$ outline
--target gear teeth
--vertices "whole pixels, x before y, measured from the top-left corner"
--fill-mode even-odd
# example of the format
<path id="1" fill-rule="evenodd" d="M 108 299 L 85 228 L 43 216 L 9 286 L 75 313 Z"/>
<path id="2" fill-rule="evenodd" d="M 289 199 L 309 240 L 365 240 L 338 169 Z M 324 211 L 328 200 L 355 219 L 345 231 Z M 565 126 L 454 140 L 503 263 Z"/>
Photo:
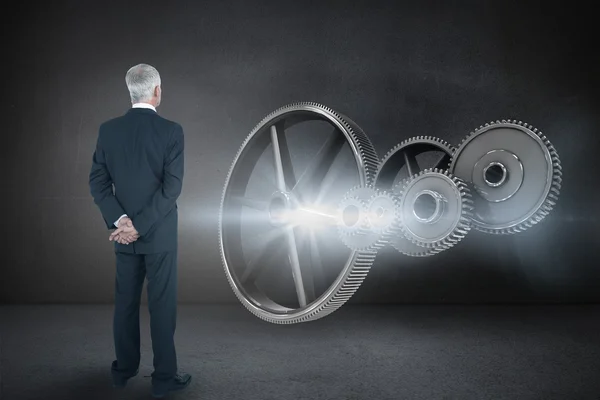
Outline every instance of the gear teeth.
<path id="1" fill-rule="evenodd" d="M 366 245 L 358 246 L 351 249 L 362 252 L 377 252 L 383 248 L 384 246 L 385 248 L 385 243 L 380 243 L 382 242 L 378 241 L 370 245 Z"/>
<path id="2" fill-rule="evenodd" d="M 379 166 L 379 159 L 374 147 L 369 139 L 362 129 L 351 119 L 344 115 L 335 113 L 335 111 L 331 110 L 329 111 L 335 115 L 338 115 L 338 118 L 342 120 L 346 129 L 354 139 L 358 149 L 361 154 L 363 162 L 363 167 L 365 170 L 367 178 L 365 184 L 366 185 L 373 185 Z"/>
<path id="3" fill-rule="evenodd" d="M 347 276 L 344 282 L 332 297 L 320 306 L 309 313 L 301 317 L 296 321 L 281 321 L 276 323 L 289 324 L 299 322 L 305 322 L 319 319 L 330 314 L 338 309 L 347 302 L 358 289 L 366 277 L 375 260 L 377 252 L 371 251 L 359 251 L 354 261 L 354 266 L 351 271 Z M 275 321 L 258 316 L 270 323 Z"/>
<path id="4" fill-rule="evenodd" d="M 404 255 L 412 257 L 427 257 L 435 255 L 439 252 L 433 250 L 418 246 L 413 246 L 418 248 L 418 251 L 412 251 L 408 250 L 397 245 L 392 244 L 392 247 L 399 252 Z M 415 244 L 407 238 L 401 233 L 401 237 L 408 243 Z"/>
<path id="5" fill-rule="evenodd" d="M 384 156 L 379 162 L 379 167 L 374 180 L 375 184 L 377 182 L 381 171 L 384 166 L 395 154 L 401 150 L 414 144 L 418 144 L 427 143 L 434 145 L 440 149 L 438 150 L 446 152 L 450 157 L 456 149 L 453 145 L 439 138 L 432 136 L 427 136 L 421 135 L 406 139 L 391 148 Z"/>
<path id="6" fill-rule="evenodd" d="M 313 108 L 317 111 L 325 111 L 333 116 L 343 125 L 345 129 L 353 139 L 360 154 L 363 161 L 363 167 L 365 171 L 366 178 L 365 185 L 369 185 L 373 183 L 379 164 L 379 159 L 374 147 L 369 139 L 362 129 L 352 120 L 346 116 L 337 112 L 331 108 L 315 102 L 297 102 L 279 108 L 274 111 L 265 117 L 256 125 L 252 131 L 254 133 L 261 127 L 269 121 L 275 116 L 286 110 L 294 111 L 295 109 L 309 107 Z M 246 139 L 240 148 L 240 152 L 246 145 L 253 134 L 250 134 Z"/>
<path id="7" fill-rule="evenodd" d="M 356 197 L 355 193 L 358 191 L 365 189 L 376 191 L 373 185 L 369 184 L 365 185 L 360 185 L 360 184 L 354 186 L 345 193 L 342 199 L 342 201 L 346 200 L 347 199 Z"/>
<path id="8" fill-rule="evenodd" d="M 393 193 L 397 193 L 401 196 L 404 192 L 404 190 L 408 183 L 414 178 L 418 176 L 418 174 L 413 174 L 413 175 L 400 181 L 396 184 L 393 186 L 392 191 Z"/>
<path id="9" fill-rule="evenodd" d="M 423 135 L 409 138 L 404 140 L 390 149 L 381 160 L 382 165 L 386 161 L 393 155 L 400 150 L 414 143 L 421 143 L 426 142 L 435 143 L 450 153 L 452 153 L 456 148 L 449 143 L 439 138 L 431 136 L 421 136 Z"/>
<path id="10" fill-rule="evenodd" d="M 401 229 L 405 237 L 412 242 L 429 250 L 431 254 L 435 254 L 453 247 L 465 237 L 471 229 L 471 222 L 473 215 L 474 203 L 470 189 L 466 183 L 461 179 L 451 174 L 448 170 L 444 170 L 437 168 L 423 170 L 402 182 L 401 196 L 404 196 L 407 189 L 412 182 L 425 176 L 440 174 L 445 176 L 451 180 L 458 190 L 461 203 L 461 213 L 458 217 L 458 224 L 450 234 L 438 241 L 431 243 L 422 242 L 414 238 L 406 229 L 404 224 L 401 225 Z"/>
<path id="11" fill-rule="evenodd" d="M 426 257 L 434 255 L 440 252 L 429 249 L 424 249 L 423 251 L 417 252 L 412 252 L 399 250 L 402 254 L 413 257 Z"/>
<path id="12" fill-rule="evenodd" d="M 486 128 L 493 125 L 504 124 L 510 124 L 522 126 L 529 130 L 539 137 L 549 151 L 551 159 L 551 163 L 553 172 L 550 190 L 543 203 L 535 213 L 526 220 L 512 227 L 497 229 L 491 229 L 472 224 L 475 229 L 484 233 L 504 235 L 510 234 L 521 233 L 539 223 L 552 211 L 558 200 L 562 186 L 562 167 L 557 150 L 547 137 L 540 130 L 525 122 L 516 119 L 510 120 L 511 119 L 487 123 L 475 131 L 470 132 L 467 136 L 463 138 L 457 149 L 463 146 L 463 144 L 482 129 Z M 456 156 L 453 154 L 450 163 L 450 170 L 452 170 Z"/>
<path id="13" fill-rule="evenodd" d="M 344 269 L 345 277 L 343 281 L 328 298 L 315 305 L 310 312 L 298 315 L 281 317 L 268 312 L 264 312 L 252 305 L 238 289 L 236 284 L 229 273 L 227 261 L 225 257 L 222 229 L 223 225 L 222 216 L 231 176 L 242 152 L 257 132 L 271 120 L 285 112 L 304 111 L 312 109 L 316 112 L 321 113 L 325 111 L 341 123 L 359 151 L 363 165 L 364 177 L 365 184 L 372 184 L 379 166 L 377 154 L 372 144 L 364 132 L 359 128 L 357 124 L 326 106 L 313 102 L 296 102 L 279 108 L 264 117 L 252 130 L 242 143 L 237 152 L 233 162 L 230 167 L 222 193 L 220 209 L 220 217 L 218 221 L 218 235 L 221 261 L 229 283 L 235 295 L 245 308 L 257 317 L 264 321 L 276 324 L 290 324 L 315 320 L 325 317 L 338 309 L 346 303 L 358 289 L 366 277 L 375 260 L 377 252 L 369 250 L 365 251 L 355 251 L 353 260 L 349 266 Z"/>

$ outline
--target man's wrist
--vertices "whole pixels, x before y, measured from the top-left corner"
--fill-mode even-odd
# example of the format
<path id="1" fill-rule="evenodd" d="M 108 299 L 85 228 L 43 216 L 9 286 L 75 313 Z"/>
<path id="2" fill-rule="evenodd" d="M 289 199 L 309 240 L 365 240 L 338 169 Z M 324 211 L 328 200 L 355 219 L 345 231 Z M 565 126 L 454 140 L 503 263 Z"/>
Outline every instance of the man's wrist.
<path id="1" fill-rule="evenodd" d="M 115 226 L 118 227 L 120 222 L 122 219 L 127 217 L 127 214 L 123 214 L 120 218 L 119 216 L 119 219 L 115 222 L 114 223 Z"/>

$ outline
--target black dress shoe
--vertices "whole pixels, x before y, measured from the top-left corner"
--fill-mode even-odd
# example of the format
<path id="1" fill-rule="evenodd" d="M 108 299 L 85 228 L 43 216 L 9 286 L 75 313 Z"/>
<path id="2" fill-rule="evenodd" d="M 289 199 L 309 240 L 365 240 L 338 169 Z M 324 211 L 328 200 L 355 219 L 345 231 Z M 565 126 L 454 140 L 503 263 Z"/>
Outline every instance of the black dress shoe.
<path id="1" fill-rule="evenodd" d="M 139 372 L 139 367 L 134 374 L 128 377 L 125 377 L 113 374 L 113 387 L 118 388 L 125 388 L 129 379 L 136 376 Z"/>
<path id="2" fill-rule="evenodd" d="M 191 382 L 191 375 L 186 373 L 176 374 L 173 380 L 169 385 L 164 388 L 153 387 L 152 392 L 152 396 L 155 398 L 162 398 L 166 396 L 169 392 L 178 391 L 183 389 L 187 387 Z"/>

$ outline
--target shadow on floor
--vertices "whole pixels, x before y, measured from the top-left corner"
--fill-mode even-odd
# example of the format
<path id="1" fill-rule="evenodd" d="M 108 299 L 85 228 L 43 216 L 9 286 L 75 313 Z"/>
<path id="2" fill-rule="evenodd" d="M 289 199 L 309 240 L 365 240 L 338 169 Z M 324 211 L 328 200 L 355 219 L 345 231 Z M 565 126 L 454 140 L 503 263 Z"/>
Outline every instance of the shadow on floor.
<path id="1" fill-rule="evenodd" d="M 154 399 L 151 395 L 151 385 L 150 378 L 145 378 L 141 371 L 140 374 L 129 381 L 127 387 L 118 389 L 113 387 L 110 370 L 106 368 L 96 367 L 81 371 L 75 376 L 68 372 L 69 376 L 62 379 L 57 379 L 50 385 L 43 385 L 39 387 L 32 382 L 31 387 L 35 387 L 35 389 L 29 390 L 21 396 L 17 396 L 18 399 L 28 399 L 35 400 L 39 399 L 74 400 L 95 400 L 120 399 L 143 400 Z M 169 400 L 177 395 L 168 395 Z M 58 371 L 54 371 L 54 375 L 58 375 Z"/>

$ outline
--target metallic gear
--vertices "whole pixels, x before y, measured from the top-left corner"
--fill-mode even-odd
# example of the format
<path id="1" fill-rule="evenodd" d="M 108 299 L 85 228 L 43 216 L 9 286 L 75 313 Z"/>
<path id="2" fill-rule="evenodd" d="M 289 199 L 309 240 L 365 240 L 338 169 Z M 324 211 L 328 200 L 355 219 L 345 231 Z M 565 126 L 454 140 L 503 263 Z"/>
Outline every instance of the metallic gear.
<path id="1" fill-rule="evenodd" d="M 430 136 L 419 136 L 407 139 L 392 148 L 381 160 L 379 166 L 374 183 L 376 187 L 386 190 L 392 189 L 399 180 L 407 179 L 417 174 L 424 169 L 431 169 L 436 168 L 447 169 L 454 151 L 454 147 L 442 139 Z M 426 159 L 417 163 L 417 158 L 422 156 Z"/>
<path id="2" fill-rule="evenodd" d="M 378 246 L 382 246 L 386 244 L 392 236 L 402 235 L 400 227 L 401 221 L 401 217 L 399 211 L 399 198 L 390 192 L 376 189 L 374 194 L 368 202 L 368 221 L 370 231 L 380 236 Z"/>
<path id="3" fill-rule="evenodd" d="M 463 239 L 470 229 L 470 220 L 472 216 L 473 204 L 470 192 L 466 184 L 460 179 L 451 175 L 446 170 L 435 169 L 423 171 L 403 184 L 400 199 L 400 212 L 402 219 L 401 228 L 406 238 L 418 245 L 437 253 L 450 248 Z"/>
<path id="4" fill-rule="evenodd" d="M 405 140 L 395 146 L 381 159 L 374 183 L 377 188 L 391 191 L 394 195 L 399 195 L 403 186 L 403 182 L 425 169 L 434 168 L 447 168 L 455 148 L 444 140 L 430 136 L 417 136 Z M 389 237 L 389 244 L 399 252 L 405 255 L 415 257 L 424 257 L 434 255 L 436 251 L 417 245 L 401 234 L 396 234 Z M 417 161 L 417 157 L 422 157 L 426 160 Z"/>
<path id="5" fill-rule="evenodd" d="M 349 248 L 353 250 L 360 250 L 375 251 L 381 247 L 380 239 L 382 235 L 372 230 L 369 215 L 369 200 L 373 198 L 377 193 L 371 186 L 359 186 L 350 190 L 340 203 L 339 207 L 338 232 L 343 243 Z"/>
<path id="6" fill-rule="evenodd" d="M 339 206 L 340 213 L 338 229 L 341 237 L 345 237 L 358 234 L 363 234 L 368 233 L 369 223 L 367 218 L 368 206 L 366 202 L 359 197 L 355 196 L 345 197 L 340 203 Z"/>
<path id="7" fill-rule="evenodd" d="M 331 178 L 337 155 L 347 151 L 355 168 L 343 169 L 344 175 L 355 178 L 355 185 L 365 186 L 372 183 L 377 168 L 378 158 L 373 146 L 366 135 L 354 122 L 329 108 L 315 103 L 296 103 L 278 109 L 267 116 L 255 127 L 243 142 L 234 159 L 225 181 L 219 216 L 219 246 L 225 273 L 236 297 L 254 315 L 270 323 L 289 324 L 319 319 L 331 313 L 343 305 L 361 285 L 375 259 L 375 251 L 349 251 L 343 247 L 335 235 L 324 246 L 322 241 L 330 239 L 326 234 L 319 240 L 313 239 L 318 233 L 303 226 L 291 225 L 287 216 L 297 211 L 311 208 L 323 198 L 323 190 L 339 180 Z M 287 136 L 296 132 L 285 132 L 289 128 L 305 121 L 320 121 L 334 128 L 328 139 L 297 181 L 292 166 Z M 253 180 L 254 172 L 270 151 L 273 156 L 275 174 L 274 193 L 265 200 L 257 200 L 250 195 L 251 182 L 269 184 L 263 177 Z M 250 257 L 246 244 L 257 239 L 265 239 L 255 257 Z M 260 228 L 267 231 L 265 235 L 253 233 Z M 268 191 L 256 190 L 261 196 Z M 275 262 L 278 268 L 271 268 Z M 304 252 L 310 255 L 303 258 Z"/>
<path id="8" fill-rule="evenodd" d="M 400 226 L 400 232 L 394 235 L 391 235 L 388 241 L 389 245 L 399 252 L 407 256 L 416 257 L 427 257 L 436 254 L 436 251 L 418 245 L 407 238 Z M 392 189 L 393 194 L 399 193 L 398 199 L 401 193 L 404 184 L 410 180 L 410 177 L 396 184 Z M 400 204 L 398 201 L 397 211 L 400 217 L 401 225 L 402 223 L 402 217 L 400 209 Z"/>
<path id="9" fill-rule="evenodd" d="M 545 136 L 531 125 L 515 120 L 503 120 L 485 124 L 465 138 L 455 152 L 450 165 L 450 172 L 467 182 L 471 183 L 474 188 L 475 211 L 472 221 L 473 226 L 478 230 L 494 234 L 511 234 L 523 231 L 542 220 L 553 208 L 559 196 L 562 178 L 560 161 L 556 150 Z"/>

